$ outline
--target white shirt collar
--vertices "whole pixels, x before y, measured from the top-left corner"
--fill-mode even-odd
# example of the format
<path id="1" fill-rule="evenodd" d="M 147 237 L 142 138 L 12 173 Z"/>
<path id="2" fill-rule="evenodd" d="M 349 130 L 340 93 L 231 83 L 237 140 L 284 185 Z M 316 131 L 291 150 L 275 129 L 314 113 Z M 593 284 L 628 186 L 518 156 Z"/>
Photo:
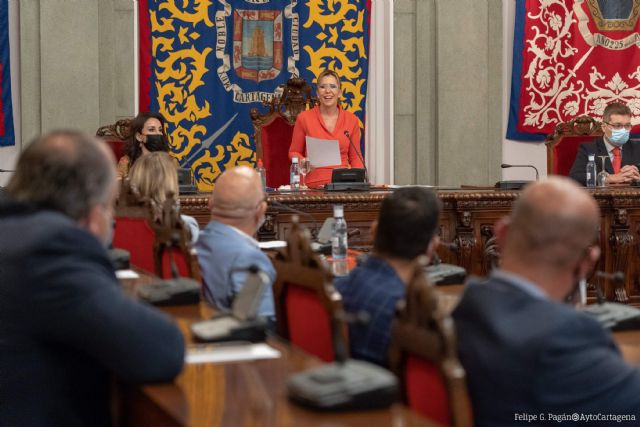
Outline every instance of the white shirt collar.
<path id="1" fill-rule="evenodd" d="M 604 143 L 607 150 L 607 152 L 611 157 L 613 149 L 617 147 L 615 146 L 609 142 L 606 136 L 604 136 L 603 139 Z M 622 147 L 619 148 L 622 150 Z"/>

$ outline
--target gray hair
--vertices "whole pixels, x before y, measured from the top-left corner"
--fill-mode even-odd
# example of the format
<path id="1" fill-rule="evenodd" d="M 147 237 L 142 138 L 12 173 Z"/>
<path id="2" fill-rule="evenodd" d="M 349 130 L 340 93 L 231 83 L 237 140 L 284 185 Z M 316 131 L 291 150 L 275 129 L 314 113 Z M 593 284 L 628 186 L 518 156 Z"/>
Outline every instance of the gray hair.
<path id="1" fill-rule="evenodd" d="M 76 131 L 60 130 L 36 138 L 22 153 L 18 161 L 15 173 L 8 184 L 7 191 L 14 200 L 31 203 L 40 208 L 58 211 L 77 221 L 87 217 L 92 208 L 110 200 L 110 191 L 116 180 L 113 158 L 99 140 Z"/>

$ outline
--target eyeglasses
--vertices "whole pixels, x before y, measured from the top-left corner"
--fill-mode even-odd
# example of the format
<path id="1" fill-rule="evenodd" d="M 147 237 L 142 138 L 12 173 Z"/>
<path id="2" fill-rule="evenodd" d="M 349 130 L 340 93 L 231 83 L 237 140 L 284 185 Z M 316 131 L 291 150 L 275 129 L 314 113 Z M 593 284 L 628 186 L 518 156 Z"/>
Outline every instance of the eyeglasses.
<path id="1" fill-rule="evenodd" d="M 338 85 L 334 84 L 320 84 L 322 85 L 318 85 L 318 89 L 323 90 L 336 90 L 338 89 Z"/>
<path id="2" fill-rule="evenodd" d="M 624 128 L 626 130 L 631 130 L 633 126 L 632 124 L 612 124 L 614 123 L 603 122 L 615 130 L 620 130 Z"/>

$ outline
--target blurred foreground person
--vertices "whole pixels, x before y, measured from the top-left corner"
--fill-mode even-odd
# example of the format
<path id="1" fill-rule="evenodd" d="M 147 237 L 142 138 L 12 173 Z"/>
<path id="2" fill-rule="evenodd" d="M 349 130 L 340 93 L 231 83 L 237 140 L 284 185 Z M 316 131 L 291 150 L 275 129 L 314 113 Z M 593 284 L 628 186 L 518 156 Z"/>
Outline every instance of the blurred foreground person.
<path id="1" fill-rule="evenodd" d="M 7 198 L 0 203 L 0 426 L 110 426 L 111 375 L 126 383 L 170 381 L 181 371 L 184 357 L 184 344 L 181 332 L 167 316 L 124 295 L 116 278 L 104 245 L 110 241 L 117 182 L 113 156 L 105 145 L 93 138 L 72 131 L 59 131 L 44 136 L 31 143 L 20 156 L 16 171 L 7 188 Z"/>
<path id="2" fill-rule="evenodd" d="M 640 370 L 626 364 L 612 339 L 611 333 L 589 316 L 564 303 L 567 297 L 575 292 L 578 282 L 587 276 L 599 258 L 600 249 L 592 245 L 597 236 L 600 220 L 598 205 L 589 194 L 568 178 L 557 177 L 529 185 L 514 206 L 511 214 L 496 224 L 495 233 L 502 252 L 501 268 L 493 272 L 487 280 L 469 283 L 460 303 L 453 313 L 457 331 L 459 355 L 467 374 L 467 381 L 474 412 L 474 421 L 477 426 L 512 426 L 518 423 L 517 414 L 537 415 L 532 424 L 545 424 L 553 421 L 551 415 L 576 414 L 586 416 L 604 414 L 635 416 L 634 426 L 640 421 Z M 615 420 L 593 419 L 588 425 L 613 425 Z"/>

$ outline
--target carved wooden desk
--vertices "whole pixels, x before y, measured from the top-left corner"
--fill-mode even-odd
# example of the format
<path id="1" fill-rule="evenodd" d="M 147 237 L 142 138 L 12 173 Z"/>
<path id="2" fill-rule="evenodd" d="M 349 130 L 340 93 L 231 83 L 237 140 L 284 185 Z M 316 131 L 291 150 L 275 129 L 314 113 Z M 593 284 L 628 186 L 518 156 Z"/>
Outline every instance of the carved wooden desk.
<path id="1" fill-rule="evenodd" d="M 485 190 L 438 190 L 438 195 L 443 203 L 443 210 L 440 220 L 440 235 L 444 243 L 438 252 L 443 262 L 464 266 L 471 275 L 486 275 L 499 260 L 499 253 L 493 234 L 494 223 L 509 212 L 514 201 L 519 195 L 519 191 Z M 639 263 L 640 259 L 638 242 L 640 230 L 640 189 L 628 187 L 616 187 L 595 190 L 591 190 L 601 209 L 602 220 L 600 232 L 600 244 L 603 253 L 598 268 L 607 272 L 620 271 L 625 272 L 625 284 L 617 288 L 609 280 L 593 278 L 590 282 L 589 299 L 595 298 L 595 283 L 600 284 L 609 300 L 640 305 Z M 259 233 L 260 240 L 284 239 L 288 233 L 294 213 L 286 208 L 303 211 L 308 215 L 298 215 L 301 222 L 312 228 L 316 228 L 328 217 L 332 216 L 332 205 L 345 204 L 345 216 L 350 230 L 358 229 L 360 234 L 350 239 L 350 246 L 366 250 L 371 247 L 372 241 L 370 226 L 377 215 L 380 203 L 389 192 L 377 191 L 365 193 L 329 193 L 312 191 L 296 193 L 273 193 L 268 196 L 269 205 L 266 221 Z M 181 197 L 183 213 L 196 217 L 203 227 L 208 221 L 207 195 Z"/>

